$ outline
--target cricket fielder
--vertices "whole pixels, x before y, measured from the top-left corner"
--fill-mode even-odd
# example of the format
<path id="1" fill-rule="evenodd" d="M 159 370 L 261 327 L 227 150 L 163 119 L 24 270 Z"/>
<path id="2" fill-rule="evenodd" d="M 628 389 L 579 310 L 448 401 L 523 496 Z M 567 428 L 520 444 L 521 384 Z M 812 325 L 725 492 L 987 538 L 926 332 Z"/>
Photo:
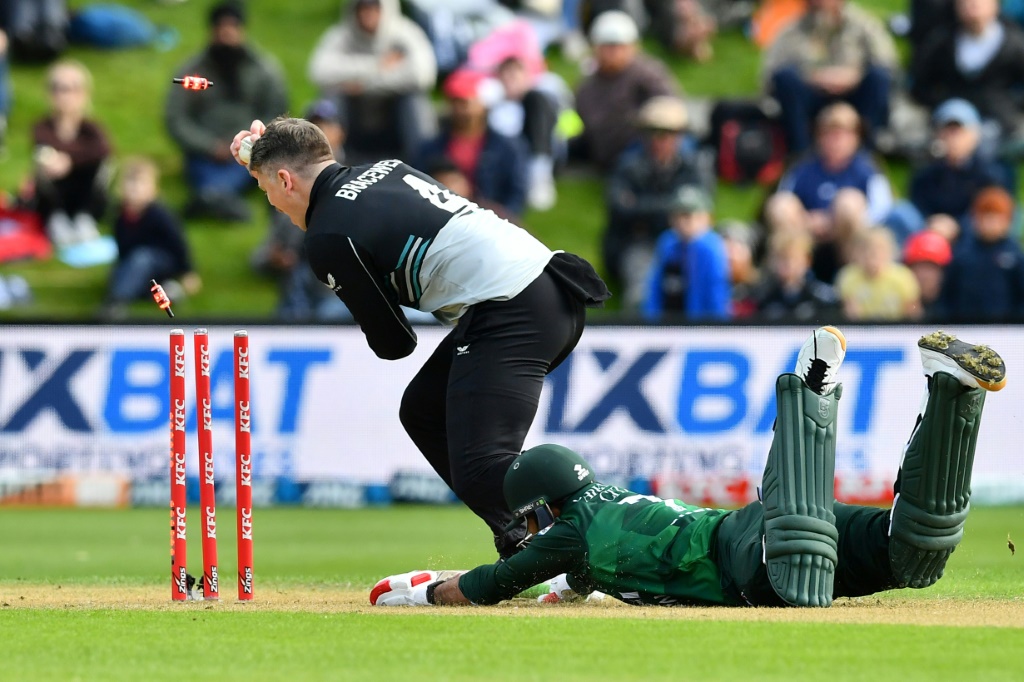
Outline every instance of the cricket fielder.
<path id="1" fill-rule="evenodd" d="M 271 204 L 306 232 L 305 247 L 312 270 L 347 305 L 378 357 L 394 360 L 410 355 L 418 340 L 402 309 L 402 305 L 430 313 L 454 329 L 444 338 L 408 386 L 398 411 L 402 424 L 427 461 L 463 502 L 490 526 L 500 556 L 511 556 L 524 534 L 521 526 L 509 527 L 510 515 L 501 490 L 506 470 L 519 453 L 537 410 L 545 376 L 562 362 L 575 347 L 584 329 L 587 307 L 598 306 L 611 294 L 588 262 L 572 254 L 552 251 L 529 233 L 444 187 L 428 176 L 396 159 L 351 168 L 337 164 L 327 139 L 317 126 L 301 119 L 280 118 L 265 126 L 258 121 L 236 135 L 230 148 L 237 161 L 248 167 Z"/>
<path id="2" fill-rule="evenodd" d="M 515 519 L 528 525 L 527 547 L 510 558 L 448 578 L 433 571 L 416 571 L 386 578 L 375 585 L 369 598 L 374 605 L 489 605 L 508 599 L 529 587 L 564 574 L 545 601 L 555 601 L 601 591 L 630 604 L 676 605 L 829 606 L 836 597 L 862 596 L 889 589 L 930 587 L 942 576 L 945 564 L 961 539 L 969 506 L 971 471 L 986 392 L 999 390 L 1005 385 L 1005 364 L 994 350 L 961 342 L 941 331 L 924 336 L 919 343 L 927 383 L 922 410 L 912 430 L 895 484 L 893 509 L 846 505 L 834 501 L 835 422 L 842 390 L 835 377 L 847 350 L 844 336 L 836 328 L 826 327 L 816 330 L 799 352 L 796 373 L 779 375 L 776 384 L 778 418 L 762 482 L 762 499 L 736 511 L 709 509 L 644 495 L 595 481 L 590 465 L 572 450 L 553 444 L 528 449 L 512 463 L 504 482 L 504 492 Z"/>

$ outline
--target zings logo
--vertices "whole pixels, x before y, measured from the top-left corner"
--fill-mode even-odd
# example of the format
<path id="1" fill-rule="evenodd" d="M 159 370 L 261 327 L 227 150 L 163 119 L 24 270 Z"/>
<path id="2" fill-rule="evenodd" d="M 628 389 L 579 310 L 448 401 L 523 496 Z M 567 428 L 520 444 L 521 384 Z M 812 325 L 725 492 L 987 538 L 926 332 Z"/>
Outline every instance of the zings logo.
<path id="1" fill-rule="evenodd" d="M 180 566 L 176 577 L 175 584 L 178 594 L 188 595 L 187 572 L 185 566 Z"/>
<path id="2" fill-rule="evenodd" d="M 240 576 L 244 593 L 247 594 L 252 594 L 253 582 L 252 567 L 245 567 L 243 575 Z"/>
<path id="3" fill-rule="evenodd" d="M 218 570 L 216 566 L 210 566 L 210 573 L 208 577 L 208 581 L 209 589 L 206 591 L 211 594 L 219 594 L 219 585 Z"/>

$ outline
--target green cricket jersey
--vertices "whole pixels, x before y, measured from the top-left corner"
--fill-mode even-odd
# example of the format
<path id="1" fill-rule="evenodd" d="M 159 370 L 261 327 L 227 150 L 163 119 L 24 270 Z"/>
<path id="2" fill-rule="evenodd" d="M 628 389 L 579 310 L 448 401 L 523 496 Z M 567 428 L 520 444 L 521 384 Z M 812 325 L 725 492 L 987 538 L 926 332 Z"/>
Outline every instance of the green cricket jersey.
<path id="1" fill-rule="evenodd" d="M 596 483 L 581 491 L 565 504 L 556 522 L 538 533 L 524 550 L 506 560 L 474 569 L 460 577 L 459 585 L 464 595 L 475 604 L 493 604 L 512 597 L 527 588 L 566 572 L 571 587 L 582 595 L 597 589 L 630 604 L 674 605 L 679 604 L 704 605 L 739 604 L 723 592 L 719 571 L 710 554 L 715 529 L 728 512 L 635 493 L 619 487 Z"/>

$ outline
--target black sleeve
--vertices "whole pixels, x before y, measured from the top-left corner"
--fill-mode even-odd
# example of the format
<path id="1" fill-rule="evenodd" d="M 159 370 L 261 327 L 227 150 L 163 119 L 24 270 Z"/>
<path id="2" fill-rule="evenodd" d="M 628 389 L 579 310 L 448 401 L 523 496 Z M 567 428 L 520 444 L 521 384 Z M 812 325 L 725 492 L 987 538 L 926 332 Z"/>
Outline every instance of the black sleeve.
<path id="1" fill-rule="evenodd" d="M 945 33 L 934 36 L 921 47 L 920 54 L 913 59 L 914 70 L 911 74 L 911 83 L 910 92 L 914 100 L 931 109 L 945 99 L 945 88 L 942 82 L 942 72 L 945 62 L 941 51 L 948 50 L 952 42 L 952 36 Z"/>
<path id="2" fill-rule="evenodd" d="M 335 234 L 319 234 L 306 239 L 306 249 L 310 266 L 318 280 L 331 288 L 346 305 L 364 333 L 370 347 L 379 358 L 392 360 L 408 356 L 416 347 L 417 337 L 401 309 L 396 296 L 377 275 L 369 254 L 350 238 Z"/>
<path id="3" fill-rule="evenodd" d="M 537 534 L 526 548 L 509 558 L 493 564 L 478 567 L 460 576 L 458 585 L 464 596 L 476 605 L 491 605 L 511 598 L 528 588 L 564 573 L 586 573 L 586 550 L 584 542 L 575 528 L 568 524 L 556 522 L 553 526 Z"/>

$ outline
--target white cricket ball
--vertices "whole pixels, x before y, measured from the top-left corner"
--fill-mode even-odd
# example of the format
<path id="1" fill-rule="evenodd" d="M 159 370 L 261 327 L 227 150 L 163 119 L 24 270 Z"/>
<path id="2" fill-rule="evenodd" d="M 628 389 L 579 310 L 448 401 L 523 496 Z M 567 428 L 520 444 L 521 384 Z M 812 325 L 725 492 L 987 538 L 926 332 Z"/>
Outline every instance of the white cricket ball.
<path id="1" fill-rule="evenodd" d="M 248 137 L 242 140 L 238 154 L 240 160 L 247 165 L 249 165 L 253 143 L 252 138 Z"/>

